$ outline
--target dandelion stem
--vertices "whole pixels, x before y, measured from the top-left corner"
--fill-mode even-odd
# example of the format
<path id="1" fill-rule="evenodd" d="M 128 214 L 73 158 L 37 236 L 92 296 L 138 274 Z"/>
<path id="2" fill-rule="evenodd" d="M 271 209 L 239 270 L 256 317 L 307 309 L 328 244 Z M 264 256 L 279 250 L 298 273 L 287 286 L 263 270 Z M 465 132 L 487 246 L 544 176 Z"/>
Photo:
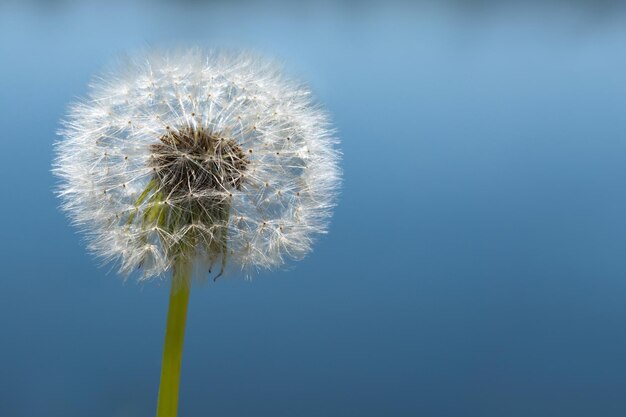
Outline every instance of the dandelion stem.
<path id="1" fill-rule="evenodd" d="M 178 405 L 180 376 L 187 309 L 189 299 L 191 266 L 187 260 L 180 260 L 175 263 L 170 295 L 163 354 L 160 384 L 158 396 L 157 417 L 176 417 Z"/>

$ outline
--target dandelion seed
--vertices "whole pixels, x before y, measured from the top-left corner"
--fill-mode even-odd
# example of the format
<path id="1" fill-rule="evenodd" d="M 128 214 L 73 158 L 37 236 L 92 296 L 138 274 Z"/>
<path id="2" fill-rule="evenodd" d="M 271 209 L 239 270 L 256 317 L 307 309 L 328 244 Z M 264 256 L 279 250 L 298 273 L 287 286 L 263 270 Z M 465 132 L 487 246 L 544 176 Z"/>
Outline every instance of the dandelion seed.
<path id="1" fill-rule="evenodd" d="M 129 59 L 116 70 L 99 78 L 92 84 L 88 97 L 72 105 L 60 134 L 64 137 L 57 144 L 53 172 L 62 180 L 58 191 L 63 209 L 88 238 L 90 251 L 107 262 L 116 263 L 124 276 L 141 270 L 141 280 L 172 275 L 172 283 L 159 395 L 158 416 L 176 416 L 183 333 L 191 278 L 214 274 L 214 278 L 233 273 L 248 277 L 254 270 L 278 267 L 290 259 L 300 259 L 309 252 L 316 236 L 326 231 L 340 180 L 339 159 L 335 137 L 325 113 L 311 101 L 309 91 L 300 84 L 283 77 L 274 64 L 258 57 L 244 54 L 220 54 L 194 49 L 163 54 L 153 53 Z"/>

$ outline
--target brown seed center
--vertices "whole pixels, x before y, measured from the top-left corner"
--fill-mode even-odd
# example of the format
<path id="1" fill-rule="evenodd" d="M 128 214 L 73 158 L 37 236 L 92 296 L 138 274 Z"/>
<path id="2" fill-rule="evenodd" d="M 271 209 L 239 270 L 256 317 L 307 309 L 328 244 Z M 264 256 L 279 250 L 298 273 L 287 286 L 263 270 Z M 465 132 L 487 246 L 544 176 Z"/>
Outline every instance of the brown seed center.
<path id="1" fill-rule="evenodd" d="M 167 133 L 160 138 L 160 142 L 151 146 L 151 157 L 150 164 L 164 192 L 171 195 L 197 194 L 202 196 L 216 192 L 227 192 L 232 189 L 240 189 L 243 181 L 243 175 L 250 161 L 239 145 L 234 140 L 200 129 L 182 128 L 176 131 L 169 129 Z"/>

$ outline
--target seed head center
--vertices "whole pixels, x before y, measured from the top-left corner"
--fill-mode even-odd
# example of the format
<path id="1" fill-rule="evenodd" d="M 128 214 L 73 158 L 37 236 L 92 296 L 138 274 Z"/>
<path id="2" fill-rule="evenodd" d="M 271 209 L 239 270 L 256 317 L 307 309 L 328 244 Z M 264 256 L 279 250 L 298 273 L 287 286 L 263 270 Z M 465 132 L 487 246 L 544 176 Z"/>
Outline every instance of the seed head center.
<path id="1" fill-rule="evenodd" d="M 167 133 L 161 137 L 159 143 L 151 145 L 151 155 L 150 164 L 164 192 L 171 195 L 205 195 L 217 192 L 229 192 L 233 189 L 240 189 L 243 181 L 243 175 L 247 168 L 250 161 L 239 145 L 232 139 L 200 129 L 188 128 L 182 128 L 177 130 L 169 129 Z"/>

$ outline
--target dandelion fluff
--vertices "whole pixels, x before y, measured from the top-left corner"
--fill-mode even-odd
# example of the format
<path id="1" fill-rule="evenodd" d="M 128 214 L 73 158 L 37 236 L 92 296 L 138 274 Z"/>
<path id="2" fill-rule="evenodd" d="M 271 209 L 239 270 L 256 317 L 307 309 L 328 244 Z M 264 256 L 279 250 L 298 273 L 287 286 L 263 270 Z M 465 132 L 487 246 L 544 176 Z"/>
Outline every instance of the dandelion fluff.
<path id="1" fill-rule="evenodd" d="M 86 98 L 73 104 L 60 132 L 63 138 L 56 145 L 56 158 L 53 170 L 61 180 L 59 191 L 63 208 L 72 220 L 87 236 L 90 250 L 105 261 L 116 263 L 124 275 L 140 269 L 142 280 L 162 276 L 183 259 L 192 264 L 197 276 L 218 275 L 233 271 L 247 275 L 250 271 L 278 267 L 290 259 L 299 259 L 308 253 L 316 236 L 326 231 L 340 179 L 335 137 L 326 115 L 313 101 L 307 88 L 283 76 L 273 63 L 253 55 L 206 52 L 193 50 L 149 54 L 124 59 L 114 70 L 94 80 Z"/>

